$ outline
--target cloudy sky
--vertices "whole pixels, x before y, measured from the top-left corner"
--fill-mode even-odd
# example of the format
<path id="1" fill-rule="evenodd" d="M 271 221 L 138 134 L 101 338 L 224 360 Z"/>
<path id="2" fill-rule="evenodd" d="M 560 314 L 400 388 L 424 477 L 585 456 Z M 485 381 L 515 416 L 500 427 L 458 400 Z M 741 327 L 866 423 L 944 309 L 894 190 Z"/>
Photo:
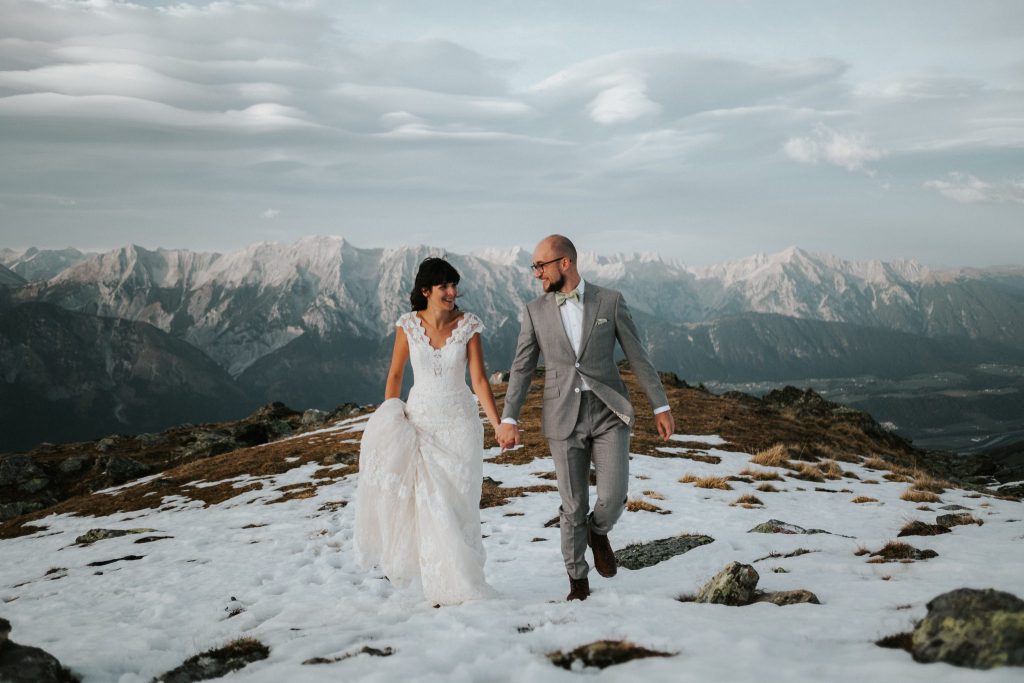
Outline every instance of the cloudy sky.
<path id="1" fill-rule="evenodd" d="M 704 2 L 640 0 L 470 1 L 93 2 L 0 0 L 0 247 L 113 247 L 128 243 L 222 251 L 264 240 L 289 242 L 308 234 L 341 234 L 362 247 L 425 243 L 457 250 L 525 245 L 554 230 L 571 234 L 581 246 L 600 253 L 654 251 L 699 265 L 797 246 L 851 258 L 913 258 L 932 265 L 1024 264 L 1024 3 L 1017 0 L 839 2 L 783 0 Z"/>

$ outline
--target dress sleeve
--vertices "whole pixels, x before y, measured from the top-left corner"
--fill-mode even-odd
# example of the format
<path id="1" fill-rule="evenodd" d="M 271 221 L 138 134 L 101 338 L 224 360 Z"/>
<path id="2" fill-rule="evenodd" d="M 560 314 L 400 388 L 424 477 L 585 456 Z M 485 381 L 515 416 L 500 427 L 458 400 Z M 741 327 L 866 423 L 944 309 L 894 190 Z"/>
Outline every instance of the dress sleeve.
<path id="1" fill-rule="evenodd" d="M 485 329 L 485 325 L 479 317 L 472 313 L 466 313 L 462 329 L 462 341 L 467 343 L 476 334 L 482 334 Z"/>

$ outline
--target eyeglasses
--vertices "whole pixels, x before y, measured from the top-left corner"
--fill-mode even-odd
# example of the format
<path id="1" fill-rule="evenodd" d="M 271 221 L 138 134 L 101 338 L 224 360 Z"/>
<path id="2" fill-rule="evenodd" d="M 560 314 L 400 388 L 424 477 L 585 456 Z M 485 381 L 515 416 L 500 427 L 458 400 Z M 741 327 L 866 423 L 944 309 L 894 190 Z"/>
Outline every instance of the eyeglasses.
<path id="1" fill-rule="evenodd" d="M 544 262 L 535 263 L 530 265 L 531 270 L 535 273 L 541 272 L 548 264 L 554 263 L 568 257 L 561 256 L 554 259 Z"/>

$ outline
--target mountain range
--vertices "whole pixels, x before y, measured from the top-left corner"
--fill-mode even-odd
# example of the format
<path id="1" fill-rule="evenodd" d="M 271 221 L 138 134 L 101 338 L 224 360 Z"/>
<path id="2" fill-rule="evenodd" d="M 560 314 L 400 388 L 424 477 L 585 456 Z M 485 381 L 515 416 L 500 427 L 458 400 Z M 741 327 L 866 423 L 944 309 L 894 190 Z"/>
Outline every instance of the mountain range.
<path id="1" fill-rule="evenodd" d="M 70 434 L 101 435 L 100 425 L 118 424 L 124 432 L 158 428 L 131 416 L 168 412 L 167 422 L 210 419 L 182 377 L 206 373 L 209 380 L 198 393 L 220 395 L 221 416 L 245 414 L 257 405 L 278 399 L 296 407 L 329 408 L 343 401 L 379 401 L 396 318 L 408 308 L 408 291 L 419 262 L 428 255 L 445 255 L 462 274 L 460 307 L 478 313 L 487 326 L 484 338 L 490 370 L 508 368 L 514 348 L 520 309 L 540 291 L 529 271 L 530 253 L 520 248 L 454 254 L 432 247 L 360 248 L 339 236 L 310 236 L 291 244 L 259 243 L 226 254 L 127 246 L 97 254 L 78 250 L 0 249 L 0 362 L 5 396 L 29 396 L 24 405 L 56 407 L 65 396 L 105 396 L 92 402 L 111 420 L 68 418 Z M 1024 367 L 1024 267 L 934 270 L 912 261 L 851 261 L 794 248 L 709 267 L 694 267 L 656 255 L 580 255 L 579 268 L 586 279 L 623 291 L 656 365 L 693 381 L 779 381 L 848 376 L 906 377 L 920 373 L 969 372 L 982 363 Z M 146 345 L 127 345 L 104 322 L 74 323 L 77 343 L 93 352 L 76 360 L 94 373 L 64 372 L 65 346 L 48 343 L 49 335 L 66 335 L 70 319 L 57 321 L 63 312 L 149 325 Z M 162 358 L 178 358 L 179 376 L 161 369 L 151 371 L 147 391 L 132 390 L 135 411 L 114 410 L 125 403 L 124 378 L 113 369 L 139 363 L 143 348 L 158 349 Z M 24 448 L 48 436 L 38 430 L 0 448 Z M 5 427 L 25 418 L 5 400 L 0 419 Z M 29 381 L 21 366 L 29 356 L 36 371 Z"/>

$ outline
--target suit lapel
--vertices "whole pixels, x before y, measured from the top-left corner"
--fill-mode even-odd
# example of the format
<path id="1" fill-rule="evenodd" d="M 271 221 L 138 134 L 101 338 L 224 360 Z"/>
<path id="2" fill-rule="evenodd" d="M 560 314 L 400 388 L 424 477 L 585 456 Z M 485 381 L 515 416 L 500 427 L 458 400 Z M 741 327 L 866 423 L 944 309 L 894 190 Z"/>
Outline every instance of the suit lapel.
<path id="1" fill-rule="evenodd" d="M 577 360 L 582 357 L 590 337 L 592 329 L 595 325 L 601 302 L 601 290 L 589 282 L 587 282 L 583 298 L 583 316 L 579 352 L 577 355 Z"/>
<path id="2" fill-rule="evenodd" d="M 553 334 L 565 344 L 567 355 L 572 356 L 573 352 L 572 345 L 562 320 L 558 304 L 553 293 L 548 293 L 545 308 L 548 312 L 548 324 L 558 331 Z"/>

